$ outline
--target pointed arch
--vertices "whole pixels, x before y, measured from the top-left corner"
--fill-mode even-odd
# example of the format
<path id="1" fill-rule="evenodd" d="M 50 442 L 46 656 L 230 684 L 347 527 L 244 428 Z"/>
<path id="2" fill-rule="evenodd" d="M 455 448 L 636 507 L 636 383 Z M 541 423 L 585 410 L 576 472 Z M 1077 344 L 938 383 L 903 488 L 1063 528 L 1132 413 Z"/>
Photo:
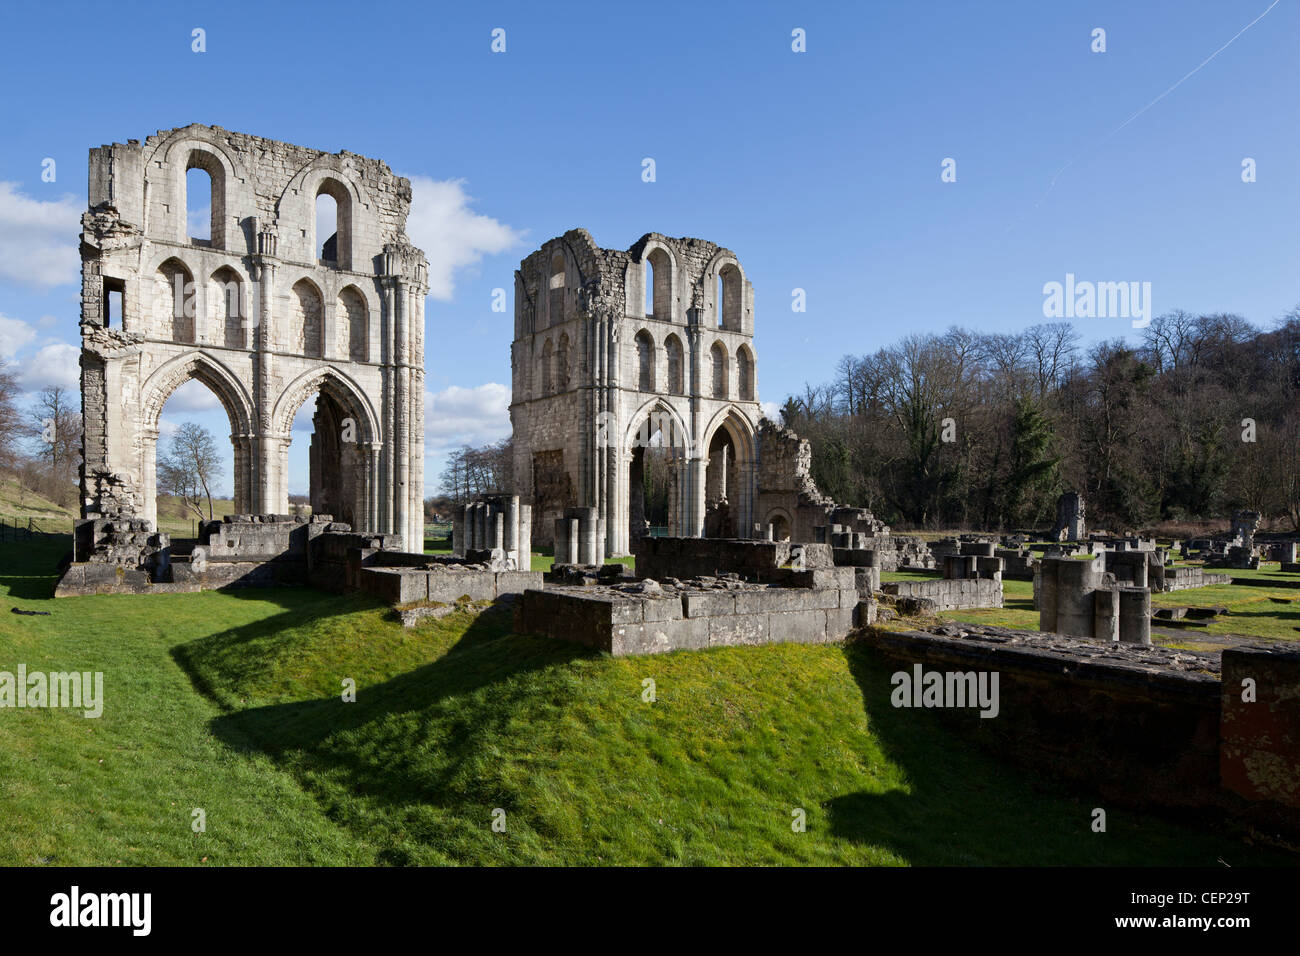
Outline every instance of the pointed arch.
<path id="1" fill-rule="evenodd" d="M 679 337 L 675 334 L 669 334 L 665 340 L 666 366 L 667 375 L 666 390 L 670 395 L 685 395 L 685 354 L 683 345 Z"/>
<path id="2" fill-rule="evenodd" d="M 715 399 L 728 399 L 729 359 L 726 347 L 721 340 L 715 340 L 710 349 L 711 379 L 711 397 Z"/>
<path id="3" fill-rule="evenodd" d="M 642 329 L 636 334 L 634 341 L 637 375 L 637 387 L 640 392 L 654 392 L 656 388 L 655 374 L 656 356 L 656 349 L 654 339 L 648 330 Z"/>
<path id="4" fill-rule="evenodd" d="M 289 314 L 290 350 L 297 354 L 313 358 L 323 358 L 323 306 L 324 298 L 319 287 L 309 279 L 303 278 L 295 282 L 290 291 Z"/>
<path id="5" fill-rule="evenodd" d="M 369 312 L 364 295 L 355 286 L 349 285 L 339 292 L 335 313 L 335 347 L 334 354 L 341 357 L 345 356 L 352 362 L 369 362 Z"/>
<path id="6" fill-rule="evenodd" d="M 207 322 L 203 337 L 205 342 L 228 348 L 247 348 L 245 330 L 248 323 L 245 316 L 244 285 L 238 273 L 231 266 L 221 266 L 209 277 L 207 293 Z"/>
<path id="7" fill-rule="evenodd" d="M 196 290 L 192 273 L 187 265 L 178 257 L 170 257 L 160 263 L 154 274 L 154 280 L 149 329 L 153 337 L 165 341 L 193 345 L 195 337 Z"/>
<path id="8" fill-rule="evenodd" d="M 737 350 L 736 357 L 738 398 L 743 401 L 755 401 L 755 394 L 754 370 L 755 366 L 752 352 L 747 344 L 742 344 Z"/>
<path id="9" fill-rule="evenodd" d="M 281 434 L 289 434 L 295 417 L 306 400 L 318 391 L 327 394 L 341 405 L 344 410 L 353 414 L 357 427 L 356 439 L 358 443 L 375 443 L 380 432 L 378 419 L 363 388 L 347 374 L 332 366 L 319 366 L 300 375 L 283 389 L 273 405 L 271 421 L 274 429 Z"/>

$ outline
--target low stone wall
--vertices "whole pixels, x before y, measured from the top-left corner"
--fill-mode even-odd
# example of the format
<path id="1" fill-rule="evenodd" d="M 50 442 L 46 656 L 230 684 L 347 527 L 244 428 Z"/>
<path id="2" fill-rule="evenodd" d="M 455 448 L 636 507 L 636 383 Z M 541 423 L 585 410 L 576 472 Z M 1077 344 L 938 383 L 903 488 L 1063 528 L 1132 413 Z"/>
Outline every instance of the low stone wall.
<path id="1" fill-rule="evenodd" d="M 1152 570 L 1152 584 L 1153 590 L 1169 592 L 1218 585 L 1225 585 L 1233 583 L 1231 575 L 1204 571 L 1203 569 L 1194 567 L 1165 567 Z"/>
<path id="2" fill-rule="evenodd" d="M 918 581 L 902 581 L 886 583 L 880 587 L 885 593 L 901 597 L 934 601 L 934 611 L 979 608 L 1001 608 L 1003 601 L 1003 588 L 1001 580 L 986 578 L 940 579 Z"/>
<path id="3" fill-rule="evenodd" d="M 395 606 L 421 602 L 454 603 L 463 598 L 473 601 L 494 600 L 504 596 L 522 594 L 526 589 L 543 587 L 542 571 L 493 571 L 484 566 L 431 563 L 423 567 L 391 566 L 369 566 L 359 570 L 360 589 Z"/>
<path id="4" fill-rule="evenodd" d="M 1107 799 L 1128 805 L 1224 811 L 1274 832 L 1300 836 L 1300 649 L 1237 647 L 1217 655 L 1150 646 L 1117 644 L 985 626 L 949 623 L 925 632 L 869 631 L 863 642 L 908 674 L 917 664 L 925 671 L 998 673 L 997 717 L 981 720 L 968 711 L 939 710 L 960 721 L 986 746 L 1029 766 L 1086 785 Z M 1254 680 L 1255 701 L 1242 701 L 1243 678 Z"/>
<path id="5" fill-rule="evenodd" d="M 556 587 L 525 591 L 515 610 L 515 631 L 579 643 L 618 656 L 666 652 L 671 650 L 787 642 L 820 643 L 844 639 L 853 627 L 859 601 L 851 569 L 830 569 L 840 587 L 808 587 L 750 584 L 705 586 L 699 582 L 662 586 L 650 582 L 616 587 Z"/>
<path id="6" fill-rule="evenodd" d="M 635 543 L 636 577 L 660 580 L 671 577 L 681 579 L 735 573 L 748 580 L 761 581 L 779 581 L 792 565 L 805 569 L 834 568 L 831 546 L 824 544 L 805 544 L 745 539 L 723 539 L 676 537 L 646 537 Z"/>

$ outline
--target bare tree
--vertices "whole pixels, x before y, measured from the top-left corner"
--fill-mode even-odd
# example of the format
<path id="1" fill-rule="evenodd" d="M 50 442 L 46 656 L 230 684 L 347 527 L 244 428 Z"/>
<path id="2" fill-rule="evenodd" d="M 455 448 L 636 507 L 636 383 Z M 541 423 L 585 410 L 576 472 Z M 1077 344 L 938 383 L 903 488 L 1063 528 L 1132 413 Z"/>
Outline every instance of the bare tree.
<path id="1" fill-rule="evenodd" d="M 202 501 L 207 499 L 207 519 L 212 521 L 213 513 L 211 488 L 221 461 L 214 438 L 208 430 L 199 424 L 187 422 L 172 436 L 168 453 L 158 463 L 158 487 L 161 492 L 179 497 L 187 511 L 192 511 L 199 520 L 204 520 Z"/>
<path id="2" fill-rule="evenodd" d="M 64 386 L 51 386 L 43 389 L 31 411 L 33 421 L 28 433 L 36 439 L 37 457 L 45 461 L 53 481 L 71 484 L 75 480 L 81 452 L 82 422 L 80 412 L 74 407 L 73 398 Z"/>

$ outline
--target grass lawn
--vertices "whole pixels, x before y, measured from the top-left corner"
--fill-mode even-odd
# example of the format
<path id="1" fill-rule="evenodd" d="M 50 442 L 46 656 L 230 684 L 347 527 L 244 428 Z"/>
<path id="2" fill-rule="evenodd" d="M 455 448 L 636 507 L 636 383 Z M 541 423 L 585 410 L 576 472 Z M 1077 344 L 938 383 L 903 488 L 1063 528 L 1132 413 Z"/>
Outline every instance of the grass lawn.
<path id="1" fill-rule="evenodd" d="M 507 613 L 457 614 L 407 631 L 369 597 L 293 589 L 174 595 L 50 599 L 59 542 L 0 547 L 0 604 L 51 611 L 50 617 L 21 617 L 0 606 L 0 669 L 104 671 L 106 705 L 98 721 L 64 710 L 0 710 L 0 864 L 554 863 L 689 864 L 1260 864 L 1296 861 L 1230 838 L 1111 807 L 1106 835 L 1089 830 L 1095 798 L 993 760 L 923 712 L 891 708 L 889 671 L 859 645 L 781 645 L 614 659 L 561 643 L 512 635 Z M 193 807 L 207 810 L 206 833 L 190 830 Z M 339 699 L 347 678 L 357 682 L 357 702 Z M 807 813 L 807 832 L 790 828 L 796 808 Z M 505 810 L 505 833 L 491 829 L 493 810 Z M 646 679 L 654 680 L 657 700 L 643 700 Z"/>

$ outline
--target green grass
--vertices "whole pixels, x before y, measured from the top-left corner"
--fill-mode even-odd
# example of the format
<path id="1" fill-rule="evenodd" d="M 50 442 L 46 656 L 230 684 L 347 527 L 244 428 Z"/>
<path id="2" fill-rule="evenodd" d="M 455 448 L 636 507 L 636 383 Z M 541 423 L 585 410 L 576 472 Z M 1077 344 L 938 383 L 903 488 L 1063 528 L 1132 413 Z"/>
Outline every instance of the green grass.
<path id="1" fill-rule="evenodd" d="M 860 646 L 776 645 L 613 660 L 566 644 L 509 634 L 509 615 L 462 613 L 407 631 L 369 598 L 291 589 L 200 594 L 49 599 L 59 542 L 0 549 L 0 603 L 52 611 L 49 617 L 0 616 L 0 669 L 103 670 L 106 682 L 106 713 L 95 721 L 67 711 L 0 710 L 0 864 L 558 863 L 687 864 L 1245 864 L 1293 861 L 1231 839 L 1112 808 L 1106 836 L 1088 829 L 1096 799 L 995 761 L 925 713 L 889 707 L 889 671 Z M 207 809 L 207 833 L 190 831 L 192 807 Z M 807 833 L 792 832 L 791 811 L 807 812 Z M 339 698 L 345 677 L 357 682 L 356 703 Z M 492 832 L 492 811 L 506 812 L 506 832 Z M 658 688 L 655 703 L 641 699 L 646 678 Z"/>
<path id="2" fill-rule="evenodd" d="M 70 545 L 70 539 L 56 538 L 0 548 L 0 668 L 13 672 L 21 661 L 31 670 L 103 672 L 105 708 L 99 719 L 86 719 L 79 710 L 0 710 L 0 864 L 105 865 L 119 864 L 269 864 L 362 862 L 369 851 L 351 834 L 329 820 L 290 774 L 244 740 L 215 737 L 212 724 L 221 710 L 195 687 L 170 653 L 178 641 L 225 628 L 311 615 L 322 596 L 307 591 L 237 597 L 224 594 L 89 597 L 52 601 L 53 563 Z M 194 807 L 207 811 L 207 832 L 199 835 L 190 829 Z M 51 611 L 49 617 L 27 617 L 10 613 L 11 606 Z"/>

